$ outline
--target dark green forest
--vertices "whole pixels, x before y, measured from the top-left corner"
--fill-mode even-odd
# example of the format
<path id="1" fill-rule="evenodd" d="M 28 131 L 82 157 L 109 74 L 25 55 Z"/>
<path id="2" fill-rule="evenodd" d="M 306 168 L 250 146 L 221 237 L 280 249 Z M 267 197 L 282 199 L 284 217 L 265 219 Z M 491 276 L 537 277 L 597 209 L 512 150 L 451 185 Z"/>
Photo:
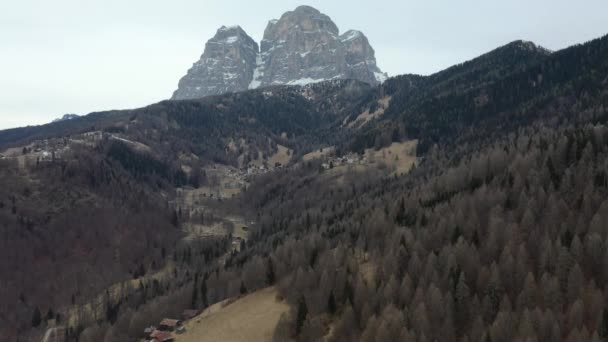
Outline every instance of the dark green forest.
<path id="1" fill-rule="evenodd" d="M 39 327 L 49 309 L 80 300 L 115 280 L 137 278 L 168 263 L 176 266 L 168 279 L 142 281 L 118 300 L 105 301 L 105 314 L 89 324 L 69 327 L 66 341 L 131 341 L 140 338 L 144 327 L 189 308 L 203 309 L 220 301 L 274 285 L 291 308 L 275 328 L 274 341 L 608 341 L 608 36 L 553 53 L 521 40 L 431 76 L 406 75 L 395 77 L 375 88 L 353 81 L 338 81 L 306 87 L 277 87 L 188 101 L 167 101 L 131 111 L 100 113 L 63 123 L 0 132 L 0 147 L 11 147 L 47 137 L 73 135 L 91 130 L 116 133 L 150 147 L 154 153 L 144 153 L 118 141 L 104 140 L 93 148 L 73 151 L 70 158 L 29 166 L 27 178 L 11 160 L 1 160 L 0 212 L 1 276 L 0 297 L 10 308 L 0 321 L 15 328 L 5 329 L 14 337 Z M 280 144 L 293 149 L 296 157 L 332 144 L 340 154 L 381 148 L 396 142 L 418 139 L 416 166 L 406 175 L 390 174 L 381 166 L 346 172 L 339 180 L 317 160 L 292 162 L 287 167 L 254 177 L 241 194 L 225 200 L 204 199 L 209 206 L 225 213 L 238 212 L 250 222 L 247 241 L 228 253 L 231 236 L 178 244 L 186 213 L 169 205 L 178 187 L 199 186 L 182 168 L 186 155 L 195 155 L 199 164 L 236 165 L 239 153 L 225 148 L 230 140 L 243 139 L 257 150 L 270 153 Z M 374 111 L 383 97 L 391 100 L 383 115 L 359 128 L 347 127 L 362 111 Z M 23 273 L 31 271 L 34 279 L 50 279 L 47 287 L 35 286 Z M 65 289 L 52 303 L 45 299 L 44 291 Z M 48 275 L 69 267 L 75 270 L 64 278 Z M 92 284 L 90 288 L 74 285 L 85 282 Z"/>

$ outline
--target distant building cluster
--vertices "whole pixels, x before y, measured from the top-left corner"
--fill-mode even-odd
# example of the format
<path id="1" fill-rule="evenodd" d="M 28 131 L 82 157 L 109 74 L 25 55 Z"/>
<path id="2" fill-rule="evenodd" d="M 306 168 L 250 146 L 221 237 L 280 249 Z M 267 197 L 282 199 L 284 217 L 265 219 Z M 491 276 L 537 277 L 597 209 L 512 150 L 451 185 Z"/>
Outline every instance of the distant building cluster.
<path id="1" fill-rule="evenodd" d="M 329 169 L 338 166 L 346 165 L 361 164 L 365 164 L 368 162 L 367 158 L 358 154 L 354 153 L 349 154 L 344 156 L 334 157 L 327 157 L 325 161 L 320 165 L 325 169 Z"/>
<path id="2" fill-rule="evenodd" d="M 180 334 L 185 332 L 185 328 L 182 322 L 190 320 L 200 314 L 200 310 L 185 310 L 182 314 L 182 319 L 175 319 L 165 318 L 156 326 L 151 326 L 144 329 L 144 334 L 146 337 L 145 342 L 171 342 L 176 340 L 174 334 Z"/>
<path id="3" fill-rule="evenodd" d="M 50 162 L 61 159 L 69 149 L 70 139 L 68 138 L 57 138 L 55 139 L 48 139 L 35 141 L 31 146 L 31 148 L 25 147 L 23 149 L 23 155 L 32 155 L 32 157 L 36 157 L 37 162 Z"/>

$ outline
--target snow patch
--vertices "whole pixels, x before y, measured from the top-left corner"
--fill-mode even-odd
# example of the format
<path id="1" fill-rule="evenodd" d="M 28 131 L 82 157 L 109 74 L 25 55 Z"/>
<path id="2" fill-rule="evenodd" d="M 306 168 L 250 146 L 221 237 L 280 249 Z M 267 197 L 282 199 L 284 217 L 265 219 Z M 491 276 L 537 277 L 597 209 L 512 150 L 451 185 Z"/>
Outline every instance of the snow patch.
<path id="1" fill-rule="evenodd" d="M 226 44 L 230 44 L 234 43 L 238 41 L 238 37 L 236 36 L 231 36 L 233 37 L 228 37 L 225 41 Z"/>
<path id="2" fill-rule="evenodd" d="M 234 25 L 232 26 L 225 26 L 219 27 L 221 28 L 217 31 L 227 31 L 239 29 L 239 26 L 238 25 Z"/>
<path id="3" fill-rule="evenodd" d="M 223 75 L 224 80 L 228 80 L 238 78 L 238 75 L 234 73 L 224 72 Z"/>
<path id="4" fill-rule="evenodd" d="M 350 41 L 358 38 L 362 36 L 362 34 L 360 31 L 350 30 L 352 31 L 348 31 L 341 39 L 342 42 Z"/>
<path id="5" fill-rule="evenodd" d="M 375 79 L 380 83 L 382 83 L 388 79 L 388 77 L 386 73 L 376 72 L 374 72 Z"/>
<path id="6" fill-rule="evenodd" d="M 262 83 L 260 79 L 263 74 L 263 70 L 264 66 L 262 57 L 260 53 L 258 53 L 256 57 L 256 67 L 254 70 L 253 77 L 251 82 L 248 87 L 248 89 L 254 89 L 258 88 L 261 84 Z"/>
<path id="7" fill-rule="evenodd" d="M 309 77 L 305 78 L 302 78 L 297 80 L 293 80 L 286 83 L 286 85 L 299 86 L 301 86 L 314 83 L 318 83 L 326 81 L 326 79 L 313 79 Z"/>

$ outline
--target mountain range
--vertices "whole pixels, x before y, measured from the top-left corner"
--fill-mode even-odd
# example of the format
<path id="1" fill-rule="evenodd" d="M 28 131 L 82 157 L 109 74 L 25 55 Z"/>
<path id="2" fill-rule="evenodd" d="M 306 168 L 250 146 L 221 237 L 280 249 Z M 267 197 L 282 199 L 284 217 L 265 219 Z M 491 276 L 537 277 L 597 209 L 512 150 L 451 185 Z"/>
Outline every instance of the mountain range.
<path id="1" fill-rule="evenodd" d="M 300 7 L 269 23 L 261 47 L 239 27 L 222 27 L 207 45 L 202 58 L 181 82 L 173 98 L 141 108 L 101 112 L 43 125 L 0 131 L 0 307 L 0 333 L 8 339 L 39 341 L 45 331 L 60 329 L 66 341 L 132 341 L 150 337 L 147 329 L 165 318 L 185 318 L 186 332 L 174 335 L 178 340 L 223 339 L 211 334 L 220 325 L 229 334 L 229 320 L 213 326 L 225 308 L 245 308 L 251 319 L 260 319 L 255 310 L 262 310 L 263 324 L 237 324 L 240 336 L 266 336 L 258 340 L 293 341 L 601 341 L 608 337 L 608 143 L 608 35 L 554 52 L 525 40 L 514 41 L 471 60 L 427 76 L 409 74 L 383 79 L 365 37 L 355 32 L 341 34 L 328 17 L 309 7 Z"/>
<path id="2" fill-rule="evenodd" d="M 292 11 L 283 14 L 280 19 L 269 21 L 264 33 L 264 37 L 259 45 L 239 26 L 223 27 L 218 29 L 216 35 L 206 43 L 204 52 L 200 58 L 180 81 L 178 87 L 171 99 L 188 99 L 277 85 L 300 85 L 338 79 L 355 79 L 374 85 L 381 83 L 388 77 L 377 66 L 374 51 L 365 35 L 361 31 L 350 30 L 340 35 L 340 31 L 330 17 L 309 6 L 301 6 Z"/>

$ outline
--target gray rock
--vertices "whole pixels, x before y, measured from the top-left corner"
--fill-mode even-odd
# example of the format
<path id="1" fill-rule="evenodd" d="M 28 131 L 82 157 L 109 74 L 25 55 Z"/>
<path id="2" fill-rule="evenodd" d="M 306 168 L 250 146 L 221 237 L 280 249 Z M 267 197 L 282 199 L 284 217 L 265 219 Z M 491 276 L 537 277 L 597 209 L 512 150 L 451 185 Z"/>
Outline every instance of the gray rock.
<path id="1" fill-rule="evenodd" d="M 55 119 L 51 122 L 56 123 L 54 122 L 59 122 L 66 121 L 78 118 L 81 116 L 77 114 L 65 114 L 60 118 Z"/>
<path id="2" fill-rule="evenodd" d="M 206 43 L 205 50 L 199 61 L 195 63 L 185 76 L 180 80 L 178 88 L 174 93 L 172 99 L 188 99 L 239 91 L 246 89 L 252 80 L 253 72 L 256 66 L 256 57 L 258 53 L 258 44 L 239 26 L 228 27 L 222 26 L 213 38 Z"/>
<path id="3" fill-rule="evenodd" d="M 347 78 L 360 80 L 370 84 L 376 84 L 384 82 L 388 76 L 380 70 L 376 63 L 375 52 L 371 46 L 366 36 L 361 31 L 350 30 L 343 34 L 340 38 L 346 50 Z"/>
<path id="4" fill-rule="evenodd" d="M 336 79 L 355 79 L 374 85 L 382 83 L 387 77 L 377 66 L 374 51 L 365 35 L 359 31 L 349 30 L 341 36 L 338 28 L 330 17 L 309 6 L 301 6 L 292 11 L 283 14 L 279 20 L 271 20 L 266 28 L 259 52 L 257 44 L 239 27 L 233 28 L 221 28 L 213 39 L 208 42 L 201 60 L 194 64 L 185 77 L 180 81 L 178 90 L 173 95 L 173 99 L 186 99 L 275 85 L 302 85 Z M 229 43 L 225 41 L 234 36 L 243 38 Z"/>

